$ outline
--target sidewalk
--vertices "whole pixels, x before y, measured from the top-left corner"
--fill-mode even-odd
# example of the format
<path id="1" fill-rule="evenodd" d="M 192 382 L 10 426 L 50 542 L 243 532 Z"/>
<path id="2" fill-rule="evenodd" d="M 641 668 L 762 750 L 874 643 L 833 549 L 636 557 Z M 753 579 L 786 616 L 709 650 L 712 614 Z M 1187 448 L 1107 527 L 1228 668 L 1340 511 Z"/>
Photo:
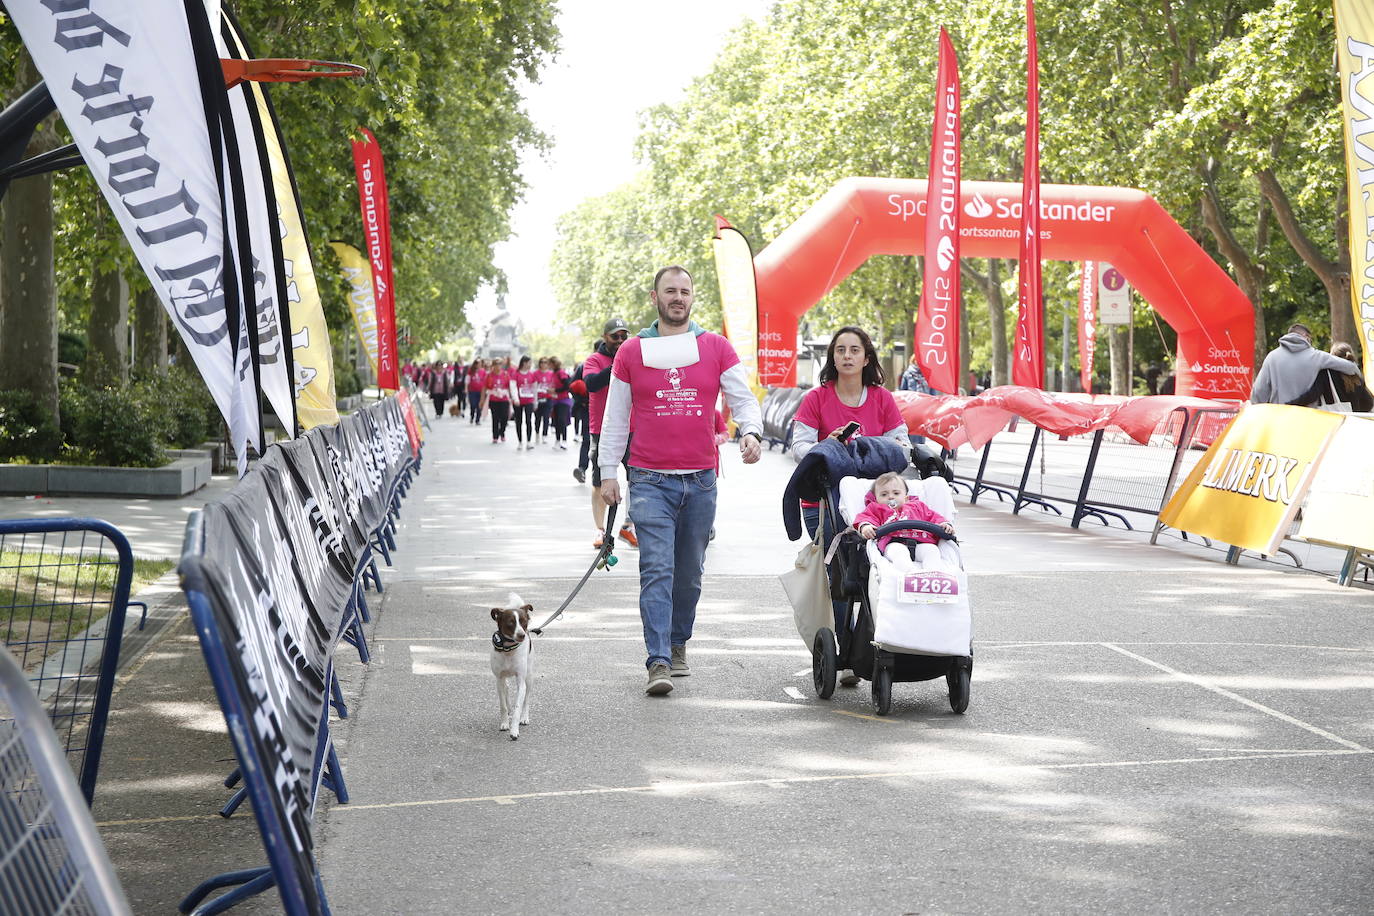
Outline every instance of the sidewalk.
<path id="1" fill-rule="evenodd" d="M 1372 880 L 1368 835 L 1373 724 L 1368 714 L 1374 671 L 1370 592 L 1247 557 L 1238 569 L 1191 542 L 1149 547 L 1147 533 L 1106 530 L 957 499 L 976 622 L 976 660 L 968 715 L 950 714 L 943 681 L 895 685 L 892 716 L 873 717 L 866 684 L 821 702 L 811 689 L 809 661 L 776 578 L 801 546 L 783 537 L 779 499 L 793 462 L 775 451 L 750 468 L 727 446 L 717 526 L 690 658 L 693 670 L 666 699 L 644 696 L 635 550 L 621 546 L 615 569 L 596 573 L 571 609 L 537 641 L 531 724 L 516 743 L 496 729 L 496 694 L 487 662 L 491 609 L 514 587 L 543 617 L 560 603 L 592 558 L 589 489 L 571 479 L 576 452 L 489 444 L 488 430 L 445 417 L 432 423 L 424 469 L 404 506 L 395 569 L 384 572 L 386 595 L 373 600 L 372 664 L 364 669 L 344 646 L 337 665 L 353 716 L 334 727 L 353 803 L 342 807 L 323 797 L 315 834 L 331 905 L 336 914 L 725 912 L 954 912 L 1365 911 Z M 166 913 L 197 880 L 265 860 L 248 809 L 226 822 L 216 815 L 232 756 L 194 636 L 182 616 L 120 676 L 95 811 L 136 913 Z M 179 544 L 186 500 L 145 508 L 130 500 L 89 514 L 145 526 L 146 543 Z M 271 893 L 234 912 L 276 913 Z"/>

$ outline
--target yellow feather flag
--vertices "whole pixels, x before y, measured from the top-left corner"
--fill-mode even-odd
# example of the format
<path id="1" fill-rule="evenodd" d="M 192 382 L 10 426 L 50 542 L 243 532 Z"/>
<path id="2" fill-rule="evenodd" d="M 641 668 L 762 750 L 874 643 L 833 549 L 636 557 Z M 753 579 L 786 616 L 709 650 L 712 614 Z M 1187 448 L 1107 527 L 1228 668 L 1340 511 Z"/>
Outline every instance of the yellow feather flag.
<path id="1" fill-rule="evenodd" d="M 1334 0 L 1339 74 L 1343 101 L 1342 112 L 1348 178 L 1352 305 L 1359 343 L 1362 348 L 1364 374 L 1367 379 L 1374 376 L 1374 6 L 1367 0 Z"/>
<path id="2" fill-rule="evenodd" d="M 349 286 L 349 303 L 356 330 L 365 349 L 375 378 L 378 366 L 378 332 L 373 285 L 370 264 L 357 249 L 352 246 L 337 241 L 330 243 L 341 264 L 343 277 Z"/>
<path id="3" fill-rule="evenodd" d="M 256 107 L 261 142 L 270 165 L 272 184 L 278 211 L 278 226 L 286 285 L 285 297 L 289 305 L 292 362 L 294 370 L 293 386 L 297 419 L 303 429 L 338 423 L 332 349 L 294 181 L 276 118 L 263 85 L 249 80 L 243 86 Z M 227 34 L 234 42 L 233 50 L 246 59 L 251 56 L 232 20 L 226 17 Z"/>

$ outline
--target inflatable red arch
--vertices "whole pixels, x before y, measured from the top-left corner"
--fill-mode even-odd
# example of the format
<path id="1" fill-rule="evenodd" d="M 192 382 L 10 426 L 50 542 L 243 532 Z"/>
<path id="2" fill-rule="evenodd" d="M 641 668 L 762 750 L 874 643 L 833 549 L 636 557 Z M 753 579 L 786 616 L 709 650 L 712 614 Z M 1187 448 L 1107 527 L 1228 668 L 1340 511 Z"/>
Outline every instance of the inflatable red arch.
<path id="1" fill-rule="evenodd" d="M 1211 398 L 1247 398 L 1250 393 L 1254 346 L 1253 306 L 1233 281 L 1152 197 L 1136 189 L 1046 184 L 1041 186 L 1042 256 L 1050 260 L 1108 260 L 1178 333 L 1176 393 Z M 926 180 L 853 178 L 842 180 L 756 257 L 761 382 L 766 385 L 793 386 L 796 382 L 795 340 L 800 317 L 872 255 L 922 255 L 925 236 Z M 1020 183 L 962 181 L 961 256 L 1015 258 L 1019 255 Z"/>

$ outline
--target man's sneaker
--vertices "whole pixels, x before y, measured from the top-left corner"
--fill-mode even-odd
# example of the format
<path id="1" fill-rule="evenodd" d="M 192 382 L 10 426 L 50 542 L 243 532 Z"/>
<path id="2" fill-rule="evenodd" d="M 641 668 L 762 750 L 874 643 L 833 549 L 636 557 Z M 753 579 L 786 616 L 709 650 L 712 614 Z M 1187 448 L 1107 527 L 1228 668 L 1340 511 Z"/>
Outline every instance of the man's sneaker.
<path id="1" fill-rule="evenodd" d="M 689 676 L 691 672 L 686 660 L 686 655 L 685 646 L 671 646 L 671 664 L 670 669 L 672 677 L 680 677 Z"/>
<path id="2" fill-rule="evenodd" d="M 638 539 L 633 529 L 629 527 L 624 527 L 619 531 L 619 536 L 632 547 L 638 548 Z"/>
<path id="3" fill-rule="evenodd" d="M 585 483 L 585 471 L 582 467 L 573 468 L 573 475 L 576 481 L 580 484 Z"/>
<path id="4" fill-rule="evenodd" d="M 598 533 L 593 543 L 593 547 L 599 549 L 604 546 L 604 537 L 602 533 Z"/>
<path id="5" fill-rule="evenodd" d="M 660 662 L 649 667 L 646 689 L 646 693 L 650 695 L 665 695 L 673 690 L 673 685 L 671 681 L 670 667 Z"/>
<path id="6" fill-rule="evenodd" d="M 862 679 L 850 669 L 845 669 L 840 672 L 840 676 L 838 682 L 840 686 L 849 687 L 857 686 Z"/>

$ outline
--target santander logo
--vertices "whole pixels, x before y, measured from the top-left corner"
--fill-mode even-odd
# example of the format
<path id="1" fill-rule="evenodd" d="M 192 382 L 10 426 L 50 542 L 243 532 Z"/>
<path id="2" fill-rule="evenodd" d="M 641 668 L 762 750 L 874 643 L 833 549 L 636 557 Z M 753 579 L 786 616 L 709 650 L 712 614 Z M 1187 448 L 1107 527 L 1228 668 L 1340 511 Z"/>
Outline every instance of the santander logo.
<path id="1" fill-rule="evenodd" d="M 952 240 L 949 236 L 941 236 L 937 246 L 937 262 L 941 271 L 948 271 L 955 258 L 954 248 L 954 244 Z"/>
<path id="2" fill-rule="evenodd" d="M 971 217 L 981 219 L 992 215 L 993 209 L 979 193 L 975 193 L 974 197 L 965 207 L 965 213 Z"/>

